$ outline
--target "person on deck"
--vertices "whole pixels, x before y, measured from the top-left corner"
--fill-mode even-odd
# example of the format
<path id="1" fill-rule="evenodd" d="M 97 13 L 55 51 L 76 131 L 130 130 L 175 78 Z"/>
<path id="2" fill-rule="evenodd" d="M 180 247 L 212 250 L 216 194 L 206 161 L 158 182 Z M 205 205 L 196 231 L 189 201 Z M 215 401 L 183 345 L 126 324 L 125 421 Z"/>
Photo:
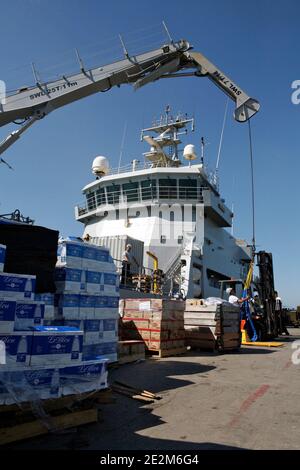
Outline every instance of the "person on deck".
<path id="1" fill-rule="evenodd" d="M 139 265 L 136 259 L 133 255 L 131 249 L 132 251 L 132 245 L 128 243 L 122 257 L 122 267 L 121 284 L 126 285 L 131 279 L 131 269 L 132 261 L 134 261 L 138 267 Z"/>

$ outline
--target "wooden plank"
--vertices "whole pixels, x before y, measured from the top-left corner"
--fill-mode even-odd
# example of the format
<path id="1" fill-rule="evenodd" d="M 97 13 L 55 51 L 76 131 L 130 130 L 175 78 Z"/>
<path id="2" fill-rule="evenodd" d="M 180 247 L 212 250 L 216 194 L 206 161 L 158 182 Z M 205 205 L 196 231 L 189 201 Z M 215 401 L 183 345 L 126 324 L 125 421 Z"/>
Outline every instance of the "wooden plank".
<path id="1" fill-rule="evenodd" d="M 34 437 L 48 433 L 48 429 L 43 422 L 39 420 L 14 426 L 0 429 L 0 445 L 6 444 Z M 89 409 L 80 411 L 69 413 L 54 417 L 51 417 L 51 423 L 53 423 L 53 427 L 59 429 L 59 430 L 66 429 L 98 421 L 98 409 Z"/>
<path id="2" fill-rule="evenodd" d="M 182 348 L 166 349 L 153 350 L 149 349 L 148 350 L 151 354 L 153 358 L 161 358 L 165 357 L 178 355 L 185 354 L 187 350 L 186 351 L 186 347 Z"/>

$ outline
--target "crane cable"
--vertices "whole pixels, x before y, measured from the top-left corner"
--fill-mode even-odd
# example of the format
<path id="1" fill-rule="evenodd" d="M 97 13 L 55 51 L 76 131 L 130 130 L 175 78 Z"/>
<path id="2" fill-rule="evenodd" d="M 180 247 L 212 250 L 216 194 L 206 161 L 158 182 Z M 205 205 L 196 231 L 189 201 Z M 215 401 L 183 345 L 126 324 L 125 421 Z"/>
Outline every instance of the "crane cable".
<path id="1" fill-rule="evenodd" d="M 250 158 L 251 184 L 251 194 L 252 216 L 252 247 L 251 260 L 248 272 L 244 286 L 242 298 L 246 298 L 248 294 L 248 289 L 250 288 L 253 277 L 254 264 L 255 256 L 256 245 L 255 228 L 255 202 L 254 179 L 253 152 L 251 127 L 250 120 L 249 118 L 248 123 L 249 148 Z M 253 334 L 251 340 L 253 342 L 257 341 L 258 337 L 252 318 L 252 316 L 249 305 L 249 301 L 248 300 L 243 303 L 243 310 L 247 321 L 250 325 Z"/>

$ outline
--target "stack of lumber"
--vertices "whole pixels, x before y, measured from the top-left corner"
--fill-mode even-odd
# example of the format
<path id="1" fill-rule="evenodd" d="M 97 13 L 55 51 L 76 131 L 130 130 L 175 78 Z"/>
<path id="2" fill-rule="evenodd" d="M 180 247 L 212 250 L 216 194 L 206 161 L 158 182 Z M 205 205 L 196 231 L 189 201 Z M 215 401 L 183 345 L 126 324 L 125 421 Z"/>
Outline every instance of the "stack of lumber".
<path id="1" fill-rule="evenodd" d="M 196 299 L 188 299 L 186 302 L 186 307 L 184 315 L 184 322 L 186 345 L 196 349 L 218 350 L 222 351 L 239 349 L 241 344 L 240 321 L 240 308 L 226 303 L 217 303 L 209 305 L 205 304 L 205 301 Z"/>
<path id="2" fill-rule="evenodd" d="M 186 351 L 185 342 L 184 319 L 184 311 L 185 305 L 183 301 L 177 300 L 149 299 L 142 298 L 140 299 L 124 299 L 120 300 L 120 311 L 122 319 L 122 339 L 143 340 L 147 351 L 157 354 L 160 357 L 182 354 Z"/>
<path id="3" fill-rule="evenodd" d="M 135 340 L 125 340 L 118 342 L 118 363 L 123 364 L 137 361 L 138 360 L 145 360 L 145 345 L 143 341 Z"/>

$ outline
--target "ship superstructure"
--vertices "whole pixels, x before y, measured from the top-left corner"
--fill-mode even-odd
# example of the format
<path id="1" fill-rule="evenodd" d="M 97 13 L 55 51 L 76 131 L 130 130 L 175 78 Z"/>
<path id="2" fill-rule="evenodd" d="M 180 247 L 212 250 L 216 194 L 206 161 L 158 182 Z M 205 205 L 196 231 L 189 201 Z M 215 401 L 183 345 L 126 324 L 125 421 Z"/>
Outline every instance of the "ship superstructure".
<path id="1" fill-rule="evenodd" d="M 203 156 L 198 163 L 194 145 L 188 144 L 180 151 L 181 137 L 187 134 L 189 129 L 194 130 L 194 119 L 182 114 L 172 116 L 168 106 L 165 114 L 150 127 L 142 130 L 141 140 L 150 144 L 150 149 L 143 154 L 143 161 L 134 159 L 129 166 L 110 170 L 108 160 L 104 157 L 96 157 L 93 165 L 96 179 L 83 188 L 85 203 L 75 208 L 76 219 L 84 224 L 84 236 L 89 235 L 95 243 L 103 244 L 103 239 L 118 236 L 127 236 L 143 242 L 143 267 L 151 269 L 153 261 L 146 252 L 151 252 L 158 258 L 159 266 L 165 273 L 166 293 L 175 289 L 185 297 L 201 297 L 218 296 L 220 288 L 219 281 L 232 278 L 244 278 L 250 259 L 250 250 L 245 242 L 236 240 L 228 231 L 232 224 L 233 213 L 226 205 L 219 192 L 216 180 L 209 175 L 204 165 Z"/>

